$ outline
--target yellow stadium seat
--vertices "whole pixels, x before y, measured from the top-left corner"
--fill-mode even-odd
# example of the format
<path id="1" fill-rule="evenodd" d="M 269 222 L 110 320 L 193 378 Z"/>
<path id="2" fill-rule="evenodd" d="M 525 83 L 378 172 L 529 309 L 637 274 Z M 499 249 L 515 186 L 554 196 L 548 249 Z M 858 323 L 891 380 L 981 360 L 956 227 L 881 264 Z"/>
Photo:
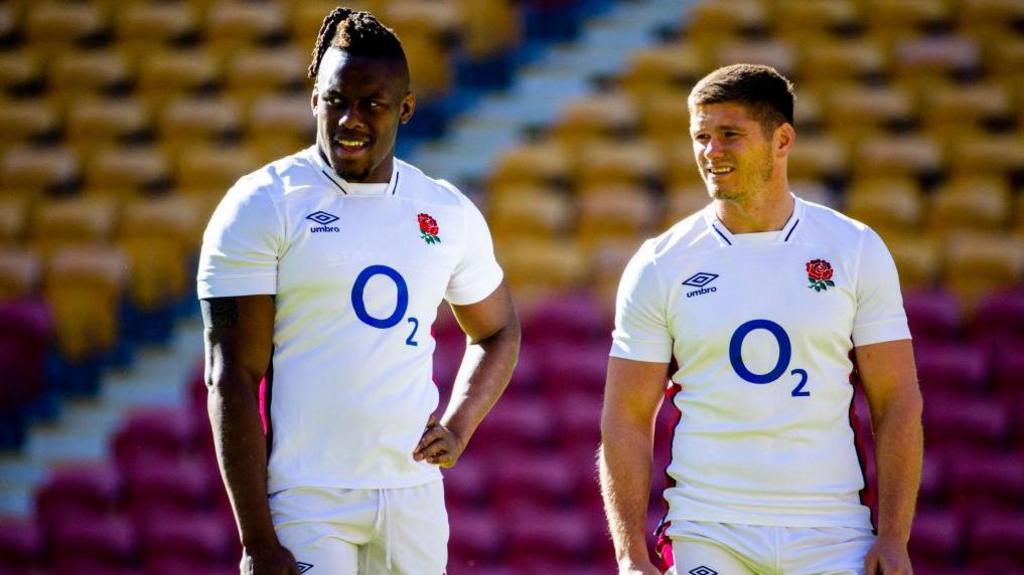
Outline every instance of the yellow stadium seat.
<path id="1" fill-rule="evenodd" d="M 679 92 L 683 94 L 683 104 L 685 108 L 686 88 L 696 82 L 708 69 L 710 64 L 703 60 L 700 52 L 691 43 L 677 42 L 669 42 L 638 50 L 631 55 L 629 68 L 619 77 L 620 86 L 642 106 L 646 105 L 649 96 L 658 97 L 667 92 Z"/>
<path id="2" fill-rule="evenodd" d="M 151 128 L 150 116 L 141 101 L 134 98 L 104 98 L 100 99 L 87 99 L 74 105 L 70 108 L 66 124 L 66 135 L 70 145 L 79 150 L 93 146 L 99 143 L 113 143 L 142 134 Z"/>
<path id="3" fill-rule="evenodd" d="M 936 241 L 932 238 L 920 235 L 905 235 L 896 233 L 882 236 L 894 259 L 898 272 L 901 286 L 904 292 L 934 288 L 940 276 L 942 263 L 941 252 Z"/>
<path id="4" fill-rule="evenodd" d="M 59 126 L 59 119 L 49 102 L 41 100 L 8 100 L 0 102 L 0 145 L 8 147 L 14 144 L 27 143 L 55 134 Z"/>
<path id="5" fill-rule="evenodd" d="M 198 250 L 207 215 L 204 211 L 205 207 L 198 198 L 178 195 L 165 196 L 137 199 L 126 204 L 120 218 L 117 234 L 118 238 L 146 238 L 150 237 L 171 239 L 190 250 Z"/>
<path id="6" fill-rule="evenodd" d="M 685 218 L 703 209 L 712 201 L 703 183 L 691 183 L 693 184 L 678 186 L 670 189 L 666 197 L 666 203 L 661 225 L 662 229 L 666 229 Z"/>
<path id="7" fill-rule="evenodd" d="M 8 50 L 0 52 L 0 89 L 5 90 L 39 83 L 43 75 L 43 68 L 40 55 L 28 47 L 18 50 Z"/>
<path id="8" fill-rule="evenodd" d="M 175 182 L 179 190 L 189 193 L 204 193 L 210 191 L 219 191 L 218 197 L 228 190 L 240 177 L 258 168 L 257 162 L 249 152 L 240 148 L 226 148 L 200 146 L 185 149 L 175 167 Z"/>
<path id="9" fill-rule="evenodd" d="M 61 2 L 53 1 L 29 5 L 25 19 L 24 30 L 27 40 L 38 47 L 53 45 L 70 45 L 80 40 L 98 36 L 106 30 L 107 19 L 101 8 L 92 3 L 82 2 Z"/>
<path id="10" fill-rule="evenodd" d="M 239 52 L 229 59 L 225 73 L 225 85 L 234 100 L 247 103 L 274 92 L 281 92 L 294 87 L 306 87 L 306 68 L 309 64 L 309 53 L 296 47 L 277 47 L 262 49 L 248 49 Z M 309 94 L 302 94 L 308 100 Z"/>
<path id="11" fill-rule="evenodd" d="M 1013 23 L 1024 19 L 1024 5 L 1018 0 L 959 0 L 956 4 L 957 10 L 957 22 L 960 29 L 968 33 L 975 33 L 982 36 L 1003 32 L 1013 32 Z"/>
<path id="12" fill-rule="evenodd" d="M 235 101 L 223 98 L 215 99 L 200 97 L 181 97 L 170 102 L 165 106 L 157 119 L 157 130 L 165 143 L 184 142 L 190 143 L 215 141 L 241 132 L 241 113 Z"/>
<path id="13" fill-rule="evenodd" d="M 116 201 L 112 198 L 98 197 L 75 197 L 66 199 L 42 201 L 36 206 L 30 226 L 30 244 L 46 257 L 59 248 L 78 245 L 99 245 L 107 243 L 112 236 L 116 223 L 118 210 Z"/>
<path id="14" fill-rule="evenodd" d="M 573 221 L 574 212 L 572 203 L 567 194 L 550 187 L 524 186 L 514 190 L 509 188 L 501 195 L 490 199 L 488 209 L 488 224 L 495 237 L 513 241 L 519 238 L 533 237 L 548 238 L 561 236 L 568 231 Z"/>
<path id="15" fill-rule="evenodd" d="M 576 202 L 579 212 L 576 232 L 576 236 L 582 246 L 591 247 L 603 239 L 619 237 L 636 237 L 649 234 L 654 220 L 656 205 L 653 197 L 645 188 L 619 184 L 609 184 L 588 189 L 578 197 Z"/>
<path id="16" fill-rule="evenodd" d="M 620 138 L 635 132 L 639 124 L 639 110 L 634 101 L 625 93 L 616 92 L 605 94 L 598 94 L 571 101 L 560 114 L 552 129 L 553 136 L 574 153 L 587 142 L 608 138 Z"/>
<path id="17" fill-rule="evenodd" d="M 138 75 L 138 95 L 150 105 L 157 106 L 183 93 L 191 92 L 213 85 L 219 77 L 220 70 L 219 63 L 208 51 L 200 49 L 183 50 L 163 49 L 154 52 L 141 60 Z"/>
<path id="18" fill-rule="evenodd" d="M 29 249 L 13 247 L 0 247 L 0 301 L 31 295 L 36 293 L 39 287 L 42 266 L 38 256 Z"/>
<path id="19" fill-rule="evenodd" d="M 968 314 L 985 295 L 1019 285 L 1024 276 L 1024 238 L 1008 234 L 994 233 L 964 232 L 952 235 L 947 239 L 944 283 L 960 300 L 962 305 Z"/>
<path id="20" fill-rule="evenodd" d="M 631 140 L 607 140 L 590 143 L 581 147 L 577 159 L 575 181 L 581 194 L 586 194 L 589 189 L 610 184 L 620 184 L 644 187 L 654 185 L 662 180 L 662 169 L 661 158 L 657 144 L 651 141 L 635 139 Z"/>
<path id="21" fill-rule="evenodd" d="M 679 88 L 646 94 L 643 100 L 638 100 L 638 106 L 642 135 L 662 146 L 672 147 L 677 145 L 686 144 L 690 141 L 689 128 L 688 92 Z"/>
<path id="22" fill-rule="evenodd" d="M 551 139 L 540 142 L 523 145 L 503 153 L 496 163 L 496 167 L 492 170 L 490 180 L 490 194 L 501 194 L 503 188 L 521 184 L 554 185 L 567 185 L 571 179 L 571 165 L 569 155 L 563 146 Z"/>
<path id="23" fill-rule="evenodd" d="M 703 0 L 687 11 L 688 19 L 684 24 L 687 36 L 702 46 L 714 46 L 719 42 L 748 33 L 767 29 L 770 25 L 770 15 L 765 3 L 760 0 Z"/>
<path id="24" fill-rule="evenodd" d="M 692 145 L 687 136 L 686 141 L 682 141 L 671 147 L 663 148 L 662 163 L 664 167 L 666 189 L 670 189 L 697 183 L 702 183 L 701 172 L 696 162 Z"/>
<path id="25" fill-rule="evenodd" d="M 852 39 L 837 39 L 805 44 L 801 46 L 799 67 L 807 81 L 822 82 L 830 82 L 860 80 L 866 78 L 880 77 L 888 72 L 889 66 L 887 56 L 880 43 L 868 37 Z M 800 4 L 815 4 L 807 2 L 800 0 Z"/>
<path id="26" fill-rule="evenodd" d="M 166 184 L 170 176 L 169 162 L 162 152 L 152 147 L 120 147 L 106 149 L 97 153 L 86 169 L 86 190 L 88 194 L 119 196 L 123 197 L 154 189 Z"/>
<path id="27" fill-rule="evenodd" d="M 943 166 L 942 150 L 935 140 L 923 134 L 913 135 L 886 135 L 869 137 L 861 141 L 857 146 L 854 160 L 850 164 L 853 176 L 858 178 L 896 176 L 933 176 L 940 172 Z"/>
<path id="28" fill-rule="evenodd" d="M 393 28 L 400 38 L 406 53 L 410 70 L 412 88 L 417 97 L 429 101 L 443 96 L 449 91 L 454 77 L 454 65 L 452 59 L 452 48 L 461 23 L 458 7 L 454 2 L 435 2 L 428 0 L 393 0 L 388 2 L 381 18 Z"/>
<path id="29" fill-rule="evenodd" d="M 504 271 L 506 279 L 516 297 L 517 306 L 522 299 L 527 307 L 530 302 L 551 294 L 582 287 L 589 273 L 589 262 L 584 251 L 572 241 L 561 239 L 544 240 L 536 238 L 528 238 L 496 242 L 495 247 L 496 256 Z"/>
<path id="30" fill-rule="evenodd" d="M 977 44 L 969 37 L 948 35 L 901 39 L 894 45 L 892 61 L 894 79 L 899 83 L 920 90 L 929 90 L 941 86 L 952 79 L 977 73 L 981 64 L 981 53 Z"/>
<path id="31" fill-rule="evenodd" d="M 798 179 L 805 178 L 818 179 L 843 176 L 848 170 L 848 157 L 845 146 L 837 138 L 827 135 L 803 135 L 799 133 L 788 160 L 788 174 L 791 179 Z"/>
<path id="32" fill-rule="evenodd" d="M 110 91 L 115 88 L 127 86 L 132 78 L 129 62 L 120 51 L 112 49 L 103 50 L 67 50 L 56 56 L 49 69 L 48 80 L 52 95 L 56 97 L 63 103 L 73 103 L 81 99 L 85 93 Z"/>
<path id="33" fill-rule="evenodd" d="M 810 2 L 803 0 L 777 0 L 771 4 L 773 31 L 780 36 L 793 39 L 808 36 L 819 37 L 832 35 L 839 31 L 852 29 L 863 23 L 857 5 L 853 0 L 817 0 Z"/>
<path id="34" fill-rule="evenodd" d="M 286 14 L 281 2 L 246 2 L 233 0 L 213 3 L 207 15 L 203 27 L 204 36 L 213 44 L 213 50 L 218 50 L 217 46 L 228 49 L 254 45 L 283 36 L 286 30 Z"/>
<path id="35" fill-rule="evenodd" d="M 1024 135 L 1016 134 L 980 134 L 975 137 L 959 139 L 950 151 L 949 163 L 954 174 L 975 175 L 987 174 L 1006 177 L 1024 169 Z"/>
<path id="36" fill-rule="evenodd" d="M 916 234 L 921 227 L 925 211 L 924 199 L 918 184 L 912 178 L 872 178 L 855 181 L 847 192 L 844 213 L 871 226 L 884 237 L 892 233 L 905 234 Z"/>
<path id="37" fill-rule="evenodd" d="M 470 58 L 474 60 L 482 60 L 515 48 L 519 43 L 521 37 L 519 3 L 512 0 L 458 0 L 457 4 L 464 35 L 463 47 Z"/>
<path id="38" fill-rule="evenodd" d="M 129 3 L 115 12 L 114 19 L 114 32 L 120 46 L 138 49 L 151 50 L 161 45 L 166 45 L 178 40 L 195 36 L 198 32 L 198 21 L 196 11 L 188 2 L 164 2 L 154 3 L 147 2 L 143 3 Z"/>
<path id="39" fill-rule="evenodd" d="M 0 245 L 8 246 L 21 244 L 27 229 L 30 211 L 34 198 L 27 197 L 22 195 L 0 195 Z"/>
<path id="40" fill-rule="evenodd" d="M 838 135 L 866 132 L 884 127 L 889 124 L 912 120 L 915 115 L 914 103 L 909 92 L 898 87 L 892 86 L 884 88 L 863 86 L 859 87 L 850 86 L 832 92 L 826 106 L 826 116 L 828 125 Z"/>
<path id="41" fill-rule="evenodd" d="M 289 140 L 301 140 L 312 142 L 315 134 L 316 126 L 311 111 L 309 94 L 304 92 L 294 95 L 266 95 L 256 100 L 249 109 L 244 123 L 247 127 L 246 135 L 251 138 L 281 138 Z"/>
<path id="42" fill-rule="evenodd" d="M 777 38 L 754 40 L 734 40 L 721 43 L 715 52 L 714 62 L 716 67 L 730 65 L 738 63 L 747 63 L 767 65 L 776 69 L 781 73 L 788 76 L 795 76 L 798 72 L 796 66 L 798 61 L 796 48 L 788 41 Z"/>
<path id="43" fill-rule="evenodd" d="M 47 148 L 17 147 L 9 150 L 4 154 L 0 174 L 0 189 L 38 191 L 45 191 L 65 188 L 75 185 L 79 176 L 78 160 L 75 154 L 64 148 Z"/>
<path id="44" fill-rule="evenodd" d="M 52 256 L 44 272 L 44 294 L 53 312 L 57 347 L 63 356 L 74 362 L 98 357 L 113 350 L 119 337 L 119 305 L 124 279 L 130 270 L 127 260 L 118 249 L 107 247 L 69 247 L 60 250 Z"/>
<path id="45" fill-rule="evenodd" d="M 898 1 L 884 0 L 861 0 L 863 4 L 863 13 L 872 34 L 887 37 L 904 37 L 908 34 L 950 24 L 952 16 L 949 4 L 944 0 L 902 0 Z"/>
<path id="46" fill-rule="evenodd" d="M 1009 91 L 1003 85 L 993 82 L 940 87 L 930 91 L 924 97 L 924 108 L 923 117 L 925 129 L 939 131 L 971 129 L 981 126 L 987 122 L 1007 122 L 1012 119 L 1013 113 L 1012 103 Z"/>
<path id="47" fill-rule="evenodd" d="M 1011 216 L 1011 191 L 1005 179 L 992 176 L 962 176 L 946 183 L 933 193 L 928 226 L 937 233 L 945 234 L 953 230 L 972 229 L 980 231 L 1004 229 Z"/>

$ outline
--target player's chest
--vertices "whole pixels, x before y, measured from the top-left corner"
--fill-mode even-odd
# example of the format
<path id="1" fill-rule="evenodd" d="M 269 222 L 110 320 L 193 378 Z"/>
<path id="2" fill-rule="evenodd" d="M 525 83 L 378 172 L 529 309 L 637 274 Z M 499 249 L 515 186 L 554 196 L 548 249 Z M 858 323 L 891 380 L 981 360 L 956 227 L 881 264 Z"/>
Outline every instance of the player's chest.
<path id="1" fill-rule="evenodd" d="M 839 250 L 808 245 L 786 245 L 777 247 L 761 246 L 747 247 L 741 246 L 705 252 L 698 255 L 676 258 L 671 269 L 672 286 L 667 307 L 669 322 L 677 340 L 714 341 L 729 337 L 745 325 L 777 325 L 789 332 L 811 335 L 849 334 L 856 307 L 855 273 L 856 263 L 852 255 Z"/>
<path id="2" fill-rule="evenodd" d="M 441 206 L 392 197 L 368 198 L 327 197 L 316 201 L 309 201 L 288 207 L 289 233 L 286 246 L 279 263 L 279 283 L 295 282 L 308 285 L 320 282 L 348 284 L 356 281 L 366 269 L 383 270 L 388 274 L 426 278 L 434 277 L 443 284 L 454 268 L 464 241 L 462 215 L 457 206 Z"/>

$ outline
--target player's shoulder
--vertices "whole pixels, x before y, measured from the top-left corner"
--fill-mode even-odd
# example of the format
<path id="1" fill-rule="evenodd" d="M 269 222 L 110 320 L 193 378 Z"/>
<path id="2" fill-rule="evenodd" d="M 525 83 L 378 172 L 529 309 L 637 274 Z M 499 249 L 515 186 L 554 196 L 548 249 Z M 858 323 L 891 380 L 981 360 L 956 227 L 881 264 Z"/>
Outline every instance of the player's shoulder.
<path id="1" fill-rule="evenodd" d="M 830 207 L 798 198 L 803 205 L 803 216 L 808 232 L 811 236 L 832 242 L 847 243 L 853 247 L 859 245 L 865 236 L 875 234 L 869 226 Z"/>
<path id="2" fill-rule="evenodd" d="M 410 199 L 438 205 L 463 206 L 471 205 L 469 198 L 451 183 L 446 180 L 429 176 L 419 168 L 396 157 L 396 174 L 399 179 L 398 185 L 401 190 L 400 195 Z"/>
<path id="3" fill-rule="evenodd" d="M 661 234 L 645 242 L 643 249 L 653 258 L 662 257 L 667 254 L 681 250 L 688 250 L 701 249 L 715 245 L 713 242 L 709 242 L 709 234 L 713 231 L 708 223 L 707 212 L 708 206 L 688 216 L 677 222 Z"/>
<path id="4" fill-rule="evenodd" d="M 306 149 L 270 162 L 240 177 L 229 191 L 229 195 L 233 195 L 240 198 L 259 196 L 268 198 L 276 202 L 292 191 L 315 183 L 317 166 L 309 157 L 310 150 Z"/>

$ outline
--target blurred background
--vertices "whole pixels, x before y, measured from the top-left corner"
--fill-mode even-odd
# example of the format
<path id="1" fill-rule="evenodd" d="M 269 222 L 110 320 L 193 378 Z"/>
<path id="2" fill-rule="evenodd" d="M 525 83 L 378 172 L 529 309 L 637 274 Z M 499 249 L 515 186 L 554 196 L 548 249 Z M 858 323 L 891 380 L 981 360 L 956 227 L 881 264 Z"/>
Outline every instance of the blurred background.
<path id="1" fill-rule="evenodd" d="M 525 326 L 522 357 L 512 385 L 445 482 L 452 524 L 450 574 L 600 574 L 615 570 L 595 480 L 594 461 L 615 285 L 625 262 L 641 241 L 707 204 L 689 144 L 686 96 L 693 83 L 716 66 L 743 61 L 772 64 L 798 84 L 798 143 L 789 163 L 794 192 L 863 220 L 880 232 L 898 262 L 925 397 L 926 457 L 919 510 L 911 545 L 917 574 L 1024 574 L 1024 33 L 1024 1 L 1008 0 L 368 0 L 347 5 L 370 9 L 399 33 L 408 54 L 420 103 L 415 118 L 400 134 L 398 156 L 458 185 L 485 211 Z M 240 175 L 314 142 L 306 71 L 319 24 L 336 2 L 173 0 L 7 0 L 0 5 L 0 574 L 224 574 L 237 572 L 238 542 L 212 454 L 201 373 L 202 337 L 194 291 L 195 259 L 205 221 L 222 194 Z M 444 305 L 436 325 L 436 384 L 447 393 L 465 343 Z M 662 516 L 670 409 L 659 417 L 650 530 Z M 868 425 L 866 405 L 859 399 L 859 418 Z"/>

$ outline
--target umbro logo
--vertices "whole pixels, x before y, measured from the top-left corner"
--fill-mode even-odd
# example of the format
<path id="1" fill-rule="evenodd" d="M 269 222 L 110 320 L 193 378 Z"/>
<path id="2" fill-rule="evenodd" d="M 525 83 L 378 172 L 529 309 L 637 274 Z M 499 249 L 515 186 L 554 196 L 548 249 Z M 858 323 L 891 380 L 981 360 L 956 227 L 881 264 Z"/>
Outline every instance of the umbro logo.
<path id="1" fill-rule="evenodd" d="M 717 291 L 716 287 L 706 287 L 712 282 L 719 277 L 718 274 L 703 272 L 698 272 L 682 282 L 682 285 L 698 288 L 698 289 L 687 292 L 686 295 L 689 298 L 709 293 L 713 293 Z"/>
<path id="2" fill-rule="evenodd" d="M 718 575 L 718 572 L 708 567 L 702 565 L 689 571 L 690 575 Z"/>
<path id="3" fill-rule="evenodd" d="M 301 562 L 297 562 L 296 564 L 298 568 L 299 574 L 305 573 L 313 568 L 313 565 L 311 564 Z"/>
<path id="4" fill-rule="evenodd" d="M 306 216 L 306 218 L 321 225 L 310 228 L 311 233 L 332 232 L 340 232 L 340 227 L 328 225 L 339 220 L 340 218 L 332 214 L 322 211 L 318 211 Z"/>

